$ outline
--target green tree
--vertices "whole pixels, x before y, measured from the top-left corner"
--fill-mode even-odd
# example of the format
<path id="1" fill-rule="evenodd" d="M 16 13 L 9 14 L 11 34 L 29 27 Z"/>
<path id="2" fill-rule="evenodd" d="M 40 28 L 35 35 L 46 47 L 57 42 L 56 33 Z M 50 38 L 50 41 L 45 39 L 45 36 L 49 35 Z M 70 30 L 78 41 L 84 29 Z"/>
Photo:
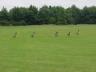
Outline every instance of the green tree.
<path id="1" fill-rule="evenodd" d="M 82 22 L 88 24 L 96 24 L 96 7 L 94 6 L 90 7 L 84 7 L 82 11 Z"/>
<path id="2" fill-rule="evenodd" d="M 49 18 L 49 7 L 47 6 L 43 6 L 43 7 L 39 9 L 38 16 L 39 22 L 42 24 L 48 24 Z"/>
<path id="3" fill-rule="evenodd" d="M 6 8 L 3 7 L 0 12 L 0 24 L 3 25 L 8 25 L 9 18 L 9 14 Z"/>
<path id="4" fill-rule="evenodd" d="M 78 8 L 74 5 L 72 5 L 70 9 L 69 7 L 66 11 L 67 13 L 67 20 L 69 24 L 75 24 L 79 23 L 80 15 L 80 9 Z"/>
<path id="5" fill-rule="evenodd" d="M 10 17 L 10 21 L 14 24 L 12 25 L 24 25 L 28 23 L 25 22 L 25 18 L 27 11 L 27 9 L 23 7 L 17 8 L 19 7 L 14 7 L 16 8 L 11 9 L 9 13 Z"/>
<path id="6" fill-rule="evenodd" d="M 58 6 L 54 7 L 55 12 L 54 10 L 56 20 L 56 24 L 66 24 L 66 12 L 64 8 L 59 6 Z"/>
<path id="7" fill-rule="evenodd" d="M 32 25 L 30 24 L 37 24 L 38 22 L 37 13 L 38 15 L 38 9 L 34 6 L 31 5 L 27 10 L 26 14 L 25 15 L 25 20 L 28 24 Z"/>

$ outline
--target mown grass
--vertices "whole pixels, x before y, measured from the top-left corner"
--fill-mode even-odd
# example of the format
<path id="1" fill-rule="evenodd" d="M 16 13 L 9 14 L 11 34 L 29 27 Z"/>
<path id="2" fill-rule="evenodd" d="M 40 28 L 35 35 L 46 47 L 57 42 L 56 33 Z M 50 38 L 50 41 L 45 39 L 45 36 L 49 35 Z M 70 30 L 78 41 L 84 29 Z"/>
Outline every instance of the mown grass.
<path id="1" fill-rule="evenodd" d="M 41 26 L 28 26 L 6 27 L 0 27 L 0 72 L 96 72 L 96 26 L 94 25 L 80 25 L 76 26 L 72 25 L 67 26 L 56 26 L 52 25 L 46 26 L 48 25 L 45 25 Z M 76 36 L 76 31 L 79 27 L 80 31 L 80 35 Z M 59 32 L 59 36 L 58 37 L 54 37 L 54 33 L 57 31 Z M 36 32 L 36 35 L 33 39 L 31 36 L 32 32 Z M 66 33 L 70 31 L 71 32 L 71 36 L 69 37 L 66 36 Z M 13 36 L 15 32 L 19 32 L 18 33 L 16 38 L 11 37 Z"/>

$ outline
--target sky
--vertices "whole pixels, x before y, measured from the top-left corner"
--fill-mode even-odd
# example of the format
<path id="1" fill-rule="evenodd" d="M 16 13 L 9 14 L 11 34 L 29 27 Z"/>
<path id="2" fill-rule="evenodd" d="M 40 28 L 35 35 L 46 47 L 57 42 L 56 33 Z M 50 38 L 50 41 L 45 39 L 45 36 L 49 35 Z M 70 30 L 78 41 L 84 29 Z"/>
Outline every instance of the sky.
<path id="1" fill-rule="evenodd" d="M 29 7 L 30 5 L 34 5 L 38 7 L 39 8 L 43 6 L 43 5 L 47 5 L 50 6 L 48 5 L 55 6 L 61 6 L 66 8 L 71 6 L 71 5 L 75 4 L 77 7 L 82 8 L 86 6 L 89 6 L 87 7 L 92 6 L 96 6 L 96 0 L 0 0 L 0 9 L 2 9 L 2 7 L 7 7 L 5 8 L 10 9 L 16 6 L 21 7 Z"/>

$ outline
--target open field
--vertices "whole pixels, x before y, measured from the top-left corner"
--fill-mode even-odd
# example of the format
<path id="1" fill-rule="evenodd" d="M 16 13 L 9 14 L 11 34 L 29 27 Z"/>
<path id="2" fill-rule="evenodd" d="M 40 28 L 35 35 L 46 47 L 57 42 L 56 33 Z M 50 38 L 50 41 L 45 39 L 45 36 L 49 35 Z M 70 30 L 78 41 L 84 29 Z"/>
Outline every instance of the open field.
<path id="1" fill-rule="evenodd" d="M 66 26 L 68 25 L 63 26 L 59 26 L 49 25 L 50 26 L 45 25 L 43 26 L 30 26 L 10 27 L 0 27 L 0 72 L 96 72 L 96 25 L 82 25 L 76 26 L 72 25 Z M 55 32 L 57 31 L 59 32 L 59 36 L 58 37 L 54 37 L 54 32 Z M 80 31 L 80 35 L 76 36 L 76 31 L 79 27 Z M 15 38 L 11 37 L 14 35 L 14 32 L 18 32 L 17 37 Z M 66 36 L 66 33 L 70 31 L 71 32 L 71 36 L 69 37 Z M 33 38 L 31 37 L 32 33 L 32 32 L 36 32 L 36 36 Z"/>

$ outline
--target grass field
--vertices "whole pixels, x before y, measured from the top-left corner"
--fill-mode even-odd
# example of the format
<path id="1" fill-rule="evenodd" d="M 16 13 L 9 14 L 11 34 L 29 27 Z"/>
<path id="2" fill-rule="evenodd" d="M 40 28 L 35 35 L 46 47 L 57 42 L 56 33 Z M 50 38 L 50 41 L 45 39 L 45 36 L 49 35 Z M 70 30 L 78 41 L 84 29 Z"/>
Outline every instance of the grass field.
<path id="1" fill-rule="evenodd" d="M 0 72 L 96 72 L 96 26 L 94 25 L 82 25 L 76 26 L 72 25 L 66 26 L 68 25 L 62 26 L 56 26 L 52 25 L 46 26 L 48 25 L 45 25 L 41 26 L 28 26 L 22 27 L 24 26 L 10 27 L 0 27 Z M 77 36 L 76 34 L 76 30 L 79 26 L 80 31 L 80 35 Z M 59 36 L 58 37 L 54 37 L 54 32 L 55 32 L 57 31 L 59 32 Z M 36 35 L 33 39 L 31 36 L 32 32 L 36 31 Z M 71 36 L 70 37 L 66 37 L 66 33 L 70 31 L 71 32 Z M 17 36 L 16 38 L 12 38 L 14 32 L 18 32 Z"/>

